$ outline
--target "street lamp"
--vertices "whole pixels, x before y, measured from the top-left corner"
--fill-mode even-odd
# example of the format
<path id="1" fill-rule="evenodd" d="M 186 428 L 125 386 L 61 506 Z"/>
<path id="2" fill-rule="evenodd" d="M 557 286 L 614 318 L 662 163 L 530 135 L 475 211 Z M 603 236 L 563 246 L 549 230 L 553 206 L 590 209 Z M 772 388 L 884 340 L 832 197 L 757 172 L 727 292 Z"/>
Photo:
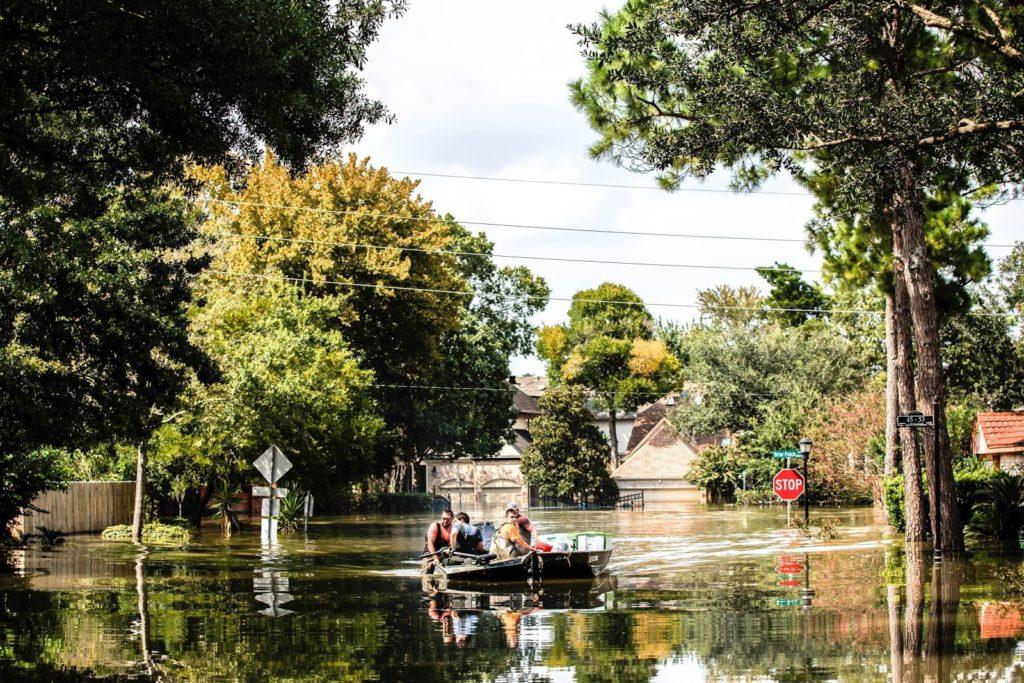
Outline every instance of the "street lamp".
<path id="1" fill-rule="evenodd" d="M 804 437 L 798 442 L 799 450 L 803 457 L 804 493 L 804 501 L 805 525 L 809 532 L 809 456 L 812 450 L 813 442 L 810 438 Z"/>

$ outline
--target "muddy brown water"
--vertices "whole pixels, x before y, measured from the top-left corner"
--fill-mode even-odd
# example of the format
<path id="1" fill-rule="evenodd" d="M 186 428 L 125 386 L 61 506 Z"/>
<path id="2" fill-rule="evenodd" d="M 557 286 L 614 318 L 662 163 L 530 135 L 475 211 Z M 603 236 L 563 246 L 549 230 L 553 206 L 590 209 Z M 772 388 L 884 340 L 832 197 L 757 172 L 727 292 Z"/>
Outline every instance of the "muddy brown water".
<path id="1" fill-rule="evenodd" d="M 1024 680 L 1024 575 L 1019 554 L 975 545 L 974 555 L 935 566 L 926 555 L 906 551 L 898 539 L 887 538 L 871 509 L 814 510 L 841 522 L 838 539 L 805 541 L 785 527 L 785 509 L 690 506 L 672 510 L 614 511 L 532 511 L 531 516 L 544 531 L 604 531 L 614 536 L 610 575 L 594 582 L 440 590 L 422 583 L 415 560 L 429 516 L 344 517 L 314 520 L 307 532 L 283 535 L 277 548 L 263 548 L 252 531 L 222 539 L 212 528 L 187 549 L 152 548 L 143 551 L 82 536 L 55 550 L 31 549 L 17 556 L 22 572 L 0 577 L 0 680 L 79 680 L 101 678 L 182 680 L 641 681 L 730 680 Z"/>

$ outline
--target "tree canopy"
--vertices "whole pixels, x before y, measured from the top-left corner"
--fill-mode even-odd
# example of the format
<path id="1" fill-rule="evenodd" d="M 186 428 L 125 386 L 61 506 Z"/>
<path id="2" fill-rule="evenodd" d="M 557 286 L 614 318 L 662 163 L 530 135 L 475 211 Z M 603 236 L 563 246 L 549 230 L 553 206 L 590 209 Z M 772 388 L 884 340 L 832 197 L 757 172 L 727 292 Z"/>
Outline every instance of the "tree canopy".
<path id="1" fill-rule="evenodd" d="M 679 364 L 675 356 L 669 352 L 664 341 L 656 338 L 654 320 L 637 295 L 626 287 L 613 283 L 604 283 L 598 287 L 578 292 L 574 295 L 566 324 L 546 327 L 539 332 L 538 353 L 548 365 L 548 375 L 557 381 L 586 390 L 594 407 L 609 411 L 610 433 L 613 466 L 617 461 L 617 436 L 615 432 L 615 412 L 623 410 L 634 410 L 641 404 L 654 401 L 672 387 Z"/>
<path id="2" fill-rule="evenodd" d="M 383 105 L 365 96 L 358 72 L 383 20 L 404 8 L 403 0 L 282 3 L 275 0 L 184 0 L 175 3 L 114 1 L 77 3 L 18 2 L 5 7 L 0 30 L 7 56 L 0 63 L 0 81 L 5 95 L 0 106 L 0 197 L 25 205 L 61 196 L 77 196 L 95 186 L 128 182 L 154 175 L 160 180 L 175 176 L 185 158 L 204 163 L 221 162 L 230 151 L 252 154 L 260 143 L 268 145 L 297 167 L 323 150 L 360 137 L 363 126 L 387 115 Z"/>

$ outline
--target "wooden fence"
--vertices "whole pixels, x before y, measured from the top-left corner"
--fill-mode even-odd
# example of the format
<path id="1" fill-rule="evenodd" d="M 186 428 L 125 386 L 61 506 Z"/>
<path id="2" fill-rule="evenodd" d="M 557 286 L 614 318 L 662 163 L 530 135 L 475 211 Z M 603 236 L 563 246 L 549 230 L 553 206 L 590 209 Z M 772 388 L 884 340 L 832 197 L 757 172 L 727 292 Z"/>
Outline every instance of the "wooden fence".
<path id="1" fill-rule="evenodd" d="M 104 482 L 70 482 L 66 491 L 48 491 L 41 494 L 32 502 L 34 506 L 46 512 L 28 512 L 19 519 L 14 528 L 24 534 L 37 534 L 41 526 L 67 534 L 74 533 L 97 532 L 115 524 L 129 524 L 132 518 L 135 484 L 131 481 Z"/>

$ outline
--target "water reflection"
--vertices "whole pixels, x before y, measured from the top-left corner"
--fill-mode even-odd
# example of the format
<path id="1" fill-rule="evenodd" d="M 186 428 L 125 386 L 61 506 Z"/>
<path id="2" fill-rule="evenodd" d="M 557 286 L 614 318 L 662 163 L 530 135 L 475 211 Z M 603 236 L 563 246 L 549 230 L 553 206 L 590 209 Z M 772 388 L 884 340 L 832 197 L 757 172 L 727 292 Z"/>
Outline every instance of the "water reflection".
<path id="1" fill-rule="evenodd" d="M 424 579 L 423 585 L 428 613 L 444 644 L 466 647 L 481 621 L 497 623 L 503 633 L 507 647 L 514 649 L 519 648 L 521 641 L 521 624 L 524 617 L 560 611 L 600 610 L 606 608 L 606 594 L 611 594 L 615 586 L 614 577 L 606 575 L 587 581 L 570 581 L 521 586 L 505 584 L 475 586 L 475 590 L 450 590 L 445 588 L 442 581 L 431 578 Z M 526 642 L 530 644 L 540 644 L 527 637 Z"/>
<path id="2" fill-rule="evenodd" d="M 613 580 L 603 584 L 478 587 L 457 591 L 422 585 L 415 563 L 427 518 L 387 517 L 316 520 L 308 533 L 282 536 L 279 547 L 265 553 L 256 534 L 206 538 L 185 550 L 152 548 L 142 553 L 128 546 L 79 540 L 57 551 L 31 551 L 25 577 L 0 577 L 0 680 L 150 677 L 200 681 L 278 679 L 459 681 L 464 680 L 798 680 L 941 681 L 983 677 L 1021 679 L 1024 599 L 1007 588 L 1006 572 L 1020 572 L 1021 558 L 986 552 L 933 566 L 929 558 L 883 537 L 867 511 L 843 511 L 843 537 L 832 543 L 808 546 L 783 528 L 777 511 L 696 509 L 679 513 L 623 512 L 536 514 L 543 529 L 576 527 L 610 531 L 617 539 Z M 267 618 L 297 604 L 287 601 L 301 585 L 301 606 L 284 618 Z M 808 588 L 815 593 L 805 607 L 802 592 Z"/>
<path id="3" fill-rule="evenodd" d="M 281 607 L 294 599 L 290 592 L 290 583 L 288 573 L 282 567 L 286 562 L 287 556 L 274 537 L 271 543 L 262 538 L 259 559 L 259 566 L 254 570 L 253 585 L 256 600 L 264 604 L 265 608 L 258 610 L 259 614 L 270 617 L 279 617 L 294 614 L 294 612 Z"/>

